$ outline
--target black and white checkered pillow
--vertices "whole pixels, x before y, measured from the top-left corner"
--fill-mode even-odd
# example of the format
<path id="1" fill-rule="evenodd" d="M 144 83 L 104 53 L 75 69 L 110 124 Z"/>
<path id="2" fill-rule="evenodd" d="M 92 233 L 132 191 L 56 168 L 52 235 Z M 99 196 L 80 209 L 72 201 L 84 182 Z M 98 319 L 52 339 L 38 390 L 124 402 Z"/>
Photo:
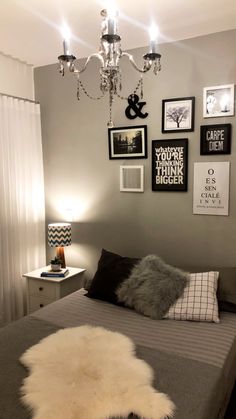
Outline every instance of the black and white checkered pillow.
<path id="1" fill-rule="evenodd" d="M 164 318 L 180 320 L 205 321 L 219 323 L 219 318 L 218 303 L 216 294 L 219 272 L 215 272 L 211 271 L 211 272 L 198 273 L 190 274 L 190 280 L 188 284 L 185 288 L 183 296 L 178 299 L 170 308 Z"/>

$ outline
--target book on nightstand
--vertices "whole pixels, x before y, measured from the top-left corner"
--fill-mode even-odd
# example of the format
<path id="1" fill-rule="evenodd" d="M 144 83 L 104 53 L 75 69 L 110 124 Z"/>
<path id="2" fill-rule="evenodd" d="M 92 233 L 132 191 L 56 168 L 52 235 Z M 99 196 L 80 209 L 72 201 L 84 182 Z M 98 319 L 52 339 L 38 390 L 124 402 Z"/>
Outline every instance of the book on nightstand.
<path id="1" fill-rule="evenodd" d="M 55 278 L 62 277 L 66 277 L 67 274 L 68 276 L 69 270 L 66 268 L 62 269 L 58 270 L 60 271 L 54 271 L 50 269 L 46 271 L 42 272 L 40 276 L 43 277 L 50 277 Z"/>

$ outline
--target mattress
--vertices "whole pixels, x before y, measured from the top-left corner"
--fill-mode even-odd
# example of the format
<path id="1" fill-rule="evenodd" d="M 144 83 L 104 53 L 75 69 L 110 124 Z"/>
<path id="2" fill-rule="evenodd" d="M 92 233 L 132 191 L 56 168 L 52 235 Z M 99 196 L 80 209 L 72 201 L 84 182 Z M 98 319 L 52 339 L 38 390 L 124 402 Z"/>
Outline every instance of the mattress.
<path id="1" fill-rule="evenodd" d="M 153 320 L 127 308 L 117 306 L 98 300 L 86 298 L 86 291 L 82 289 L 70 295 L 51 306 L 47 306 L 33 315 L 37 318 L 49 321 L 60 327 L 68 327 L 86 324 L 97 326 L 102 326 L 111 330 L 120 332 L 131 338 L 138 347 L 149 349 L 149 353 L 159 353 L 159 357 L 168 355 L 168 359 L 182 361 L 181 367 L 190 375 L 190 380 L 194 382 L 194 370 L 196 375 L 200 374 L 197 386 L 204 388 L 204 379 L 208 392 L 210 384 L 206 378 L 207 373 L 215 379 L 212 397 L 212 407 L 209 407 L 209 414 L 206 418 L 223 417 L 224 410 L 234 383 L 236 375 L 236 317 L 235 313 L 221 312 L 220 317 L 220 323 L 194 322 L 170 320 Z M 183 391 L 188 391 L 188 397 L 194 400 L 194 394 L 190 394 L 189 383 L 186 382 Z M 179 382 L 184 381 L 183 370 L 180 377 L 176 377 L 176 386 Z M 182 415 L 177 413 L 176 418 L 186 419 Z M 198 388 L 193 387 L 192 392 L 197 392 Z M 196 419 L 201 419 L 201 416 L 196 416 Z M 199 373 L 203 368 L 203 374 Z M 214 399 L 217 395 L 217 403 Z M 190 412 L 193 419 L 193 412 Z M 160 388 L 164 391 L 167 389 Z"/>
<path id="2" fill-rule="evenodd" d="M 86 291 L 82 289 L 60 300 L 53 305 L 49 305 L 33 314 L 35 317 L 52 322 L 52 323 L 61 327 L 65 327 L 78 326 L 84 324 L 88 324 L 96 326 L 102 326 L 111 330 L 120 332 L 125 334 L 129 337 L 137 344 L 156 349 L 166 351 L 223 368 L 227 367 L 227 360 L 231 361 L 231 355 L 236 357 L 236 315 L 231 313 L 222 312 L 220 318 L 220 323 L 194 322 L 170 320 L 153 320 L 138 313 L 132 310 L 101 301 L 85 297 Z"/>
<path id="3" fill-rule="evenodd" d="M 29 419 L 33 416 L 20 402 L 20 387 L 27 372 L 19 362 L 20 355 L 29 347 L 36 343 L 42 338 L 61 328 L 77 326 L 86 324 L 102 326 L 111 330 L 120 332 L 131 338 L 135 343 L 137 356 L 146 361 L 153 368 L 155 378 L 154 385 L 157 390 L 165 392 L 175 403 L 177 408 L 174 419 L 214 419 L 223 418 L 224 411 L 236 377 L 236 314 L 221 312 L 219 324 L 168 320 L 153 320 L 143 316 L 129 309 L 117 306 L 102 301 L 86 298 L 86 291 L 82 289 L 56 302 L 45 307 L 25 318 L 6 327 L 0 331 L 0 419 Z"/>

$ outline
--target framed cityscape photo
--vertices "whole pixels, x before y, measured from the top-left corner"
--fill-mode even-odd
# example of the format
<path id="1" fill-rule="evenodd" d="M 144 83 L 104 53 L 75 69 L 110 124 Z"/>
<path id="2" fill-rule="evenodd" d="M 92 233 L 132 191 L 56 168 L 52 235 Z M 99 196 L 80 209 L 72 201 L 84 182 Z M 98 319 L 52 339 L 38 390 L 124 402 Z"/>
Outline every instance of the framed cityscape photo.
<path id="1" fill-rule="evenodd" d="M 229 84 L 225 85 L 206 87 L 203 90 L 203 118 L 213 117 L 217 117 L 234 116 L 234 84 Z"/>
<path id="2" fill-rule="evenodd" d="M 202 125 L 200 128 L 201 137 L 200 140 L 200 155 L 219 154 L 231 154 L 231 124 L 217 124 L 215 125 Z"/>
<path id="3" fill-rule="evenodd" d="M 188 139 L 178 139 L 174 140 L 156 140 L 152 141 L 152 191 L 187 191 L 188 162 Z"/>
<path id="4" fill-rule="evenodd" d="M 147 128 L 146 124 L 141 126 L 126 127 L 114 128 L 108 128 L 109 153 L 109 159 L 134 159 L 147 158 Z"/>
<path id="5" fill-rule="evenodd" d="M 195 97 L 186 97 L 182 98 L 166 99 L 162 100 L 162 133 L 173 132 L 185 132 L 194 130 L 194 121 L 195 101 Z"/>

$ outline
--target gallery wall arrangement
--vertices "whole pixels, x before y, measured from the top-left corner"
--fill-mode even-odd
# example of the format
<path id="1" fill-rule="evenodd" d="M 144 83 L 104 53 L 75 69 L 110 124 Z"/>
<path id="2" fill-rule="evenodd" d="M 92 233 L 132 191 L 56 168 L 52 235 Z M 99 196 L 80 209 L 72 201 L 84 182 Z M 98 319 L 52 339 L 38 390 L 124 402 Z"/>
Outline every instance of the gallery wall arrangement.
<path id="1" fill-rule="evenodd" d="M 69 221 L 68 208 L 73 217 L 73 244 L 67 264 L 79 264 L 86 268 L 87 276 L 95 272 L 98 255 L 101 247 L 106 246 L 119 254 L 127 254 L 134 256 L 157 252 L 164 258 L 177 266 L 186 266 L 186 256 L 190 265 L 216 266 L 217 262 L 224 266 L 235 266 L 235 254 L 234 239 L 236 232 L 235 218 L 236 214 L 236 167 L 234 163 L 236 154 L 234 135 L 236 124 L 235 115 L 228 116 L 228 112 L 222 112 L 222 116 L 203 118 L 203 99 L 205 87 L 223 86 L 236 83 L 236 66 L 235 55 L 236 29 L 172 43 L 159 44 L 162 57 L 162 70 L 156 79 L 150 72 L 144 79 L 144 97 L 138 90 L 139 101 L 135 106 L 139 109 L 139 102 L 144 102 L 141 113 L 149 113 L 146 118 L 136 117 L 132 119 L 126 117 L 125 112 L 128 105 L 127 99 L 136 84 L 136 75 L 124 60 L 122 69 L 126 75 L 123 85 L 124 101 L 115 101 L 113 111 L 115 125 L 114 129 L 146 126 L 147 142 L 147 152 L 140 157 L 129 159 L 122 155 L 118 158 L 109 158 L 109 149 L 107 119 L 107 102 L 105 98 L 98 102 L 90 100 L 83 96 L 78 102 L 72 86 L 76 87 L 76 80 L 66 75 L 64 79 L 58 74 L 56 64 L 35 70 L 36 100 L 41 103 L 45 176 L 47 219 L 47 223 L 64 220 Z M 193 214 L 194 163 L 210 163 L 230 161 L 229 196 L 228 215 Z M 187 168 L 187 191 L 173 191 L 171 184 L 169 190 L 152 190 L 152 141 L 174 141 L 188 139 Z M 162 101 L 194 97 L 194 131 L 162 132 Z M 83 77 L 84 84 L 90 87 L 91 93 L 97 94 L 99 86 L 95 79 L 93 65 Z M 201 154 L 201 126 L 215 126 L 207 136 L 208 150 L 211 154 Z M 122 169 L 125 180 L 124 186 L 120 185 L 120 166 L 143 166 L 143 191 L 138 193 L 141 169 Z M 231 124 L 231 140 L 230 153 L 221 154 L 222 150 L 229 150 L 228 136 L 222 125 Z M 145 53 L 146 47 L 130 51 L 137 60 Z M 130 112 L 134 117 L 135 111 L 130 107 Z M 219 50 L 223 56 L 219 61 Z M 136 192 L 126 190 L 135 188 Z M 63 165 L 63 170 L 58 170 Z"/>
<path id="2" fill-rule="evenodd" d="M 173 139 L 164 139 L 152 140 L 152 164 L 152 191 L 186 192 L 188 188 L 188 138 L 177 138 Z M 194 162 L 193 198 L 193 214 L 222 215 L 229 215 L 229 196 L 230 162 Z M 109 159 L 135 159 L 148 158 L 147 141 L 147 125 L 138 126 L 112 128 L 108 128 Z M 195 121 L 195 96 L 162 99 L 162 133 L 180 133 L 194 131 Z M 234 83 L 203 88 L 203 118 L 218 118 L 234 115 Z M 200 126 L 200 155 L 218 155 L 231 153 L 231 124 L 209 124 Z M 120 170 L 120 192 L 144 192 L 144 166 L 131 166 L 121 165 Z M 139 104 L 139 97 L 128 97 L 128 106 L 125 110 L 126 116 L 131 119 L 145 117 L 149 114 L 142 115 L 141 111 L 131 114 L 132 106 Z M 147 103 L 141 102 L 141 108 Z"/>

